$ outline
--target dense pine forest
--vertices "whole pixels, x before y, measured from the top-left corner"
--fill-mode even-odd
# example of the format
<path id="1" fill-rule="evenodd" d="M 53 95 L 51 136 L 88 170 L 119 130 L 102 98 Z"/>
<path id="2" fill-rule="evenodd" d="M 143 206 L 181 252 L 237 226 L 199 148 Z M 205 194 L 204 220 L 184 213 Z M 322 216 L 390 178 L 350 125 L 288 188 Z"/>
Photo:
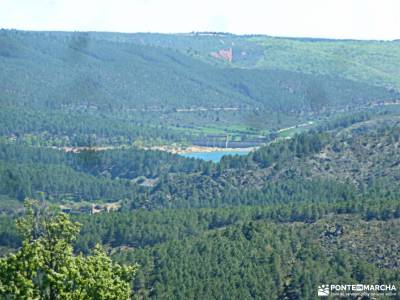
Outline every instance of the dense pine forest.
<path id="1" fill-rule="evenodd" d="M 36 199 L 39 210 L 46 206 L 51 212 L 43 226 L 63 226 L 72 232 L 59 245 L 65 245 L 71 262 L 91 265 L 91 260 L 107 261 L 107 253 L 117 265 L 103 270 L 112 281 L 121 273 L 121 295 L 127 296 L 131 287 L 135 299 L 316 299 L 318 286 L 324 284 L 392 284 L 400 288 L 399 232 L 400 226 L 400 90 L 398 60 L 398 42 L 350 41 L 276 38 L 265 36 L 239 36 L 222 33 L 193 33 L 180 35 L 64 32 L 36 32 L 0 30 L 0 255 L 6 257 L 14 252 L 23 255 L 29 248 L 16 220 L 33 213 L 23 205 L 26 199 Z M 164 149 L 184 149 L 201 141 L 226 143 L 230 140 L 255 146 L 248 155 L 224 156 L 218 163 L 180 156 Z M 33 228 L 29 237 L 41 249 L 50 244 L 47 236 L 37 239 Z M 232 48 L 228 58 L 221 54 L 228 44 Z M 7 294 L 0 277 L 0 298 Z"/>
<path id="2" fill-rule="evenodd" d="M 1 135 L 16 136 L 32 142 L 57 146 L 83 146 L 101 144 L 126 145 L 139 144 L 191 143 L 199 138 L 217 134 L 230 134 L 240 140 L 252 140 L 261 135 L 266 136 L 281 128 L 319 119 L 339 111 L 352 111 L 368 106 L 399 98 L 399 86 L 392 84 L 383 85 L 370 80 L 357 79 L 365 76 L 362 64 L 354 77 L 339 76 L 340 72 L 323 74 L 318 67 L 313 73 L 286 69 L 279 66 L 261 67 L 256 66 L 238 67 L 234 60 L 229 64 L 209 54 L 221 48 L 219 36 L 209 37 L 204 41 L 204 47 L 198 55 L 189 54 L 187 50 L 195 47 L 204 38 L 173 35 L 165 37 L 151 34 L 142 40 L 141 36 L 129 35 L 90 33 L 32 32 L 0 30 L 1 99 Z M 263 42 L 253 41 L 247 37 L 228 37 L 225 43 L 233 43 L 239 52 L 242 47 L 262 48 Z M 182 38 L 187 41 L 185 50 L 180 47 Z M 383 44 L 381 50 L 394 46 Z M 352 49 L 352 42 L 344 48 Z M 377 47 L 373 42 L 370 47 Z"/>

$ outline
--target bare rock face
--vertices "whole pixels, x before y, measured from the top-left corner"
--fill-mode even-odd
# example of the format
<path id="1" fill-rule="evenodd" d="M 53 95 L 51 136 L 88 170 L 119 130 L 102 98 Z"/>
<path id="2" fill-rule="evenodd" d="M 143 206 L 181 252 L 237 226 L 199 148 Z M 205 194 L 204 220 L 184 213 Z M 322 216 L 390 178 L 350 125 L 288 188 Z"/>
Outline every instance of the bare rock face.
<path id="1" fill-rule="evenodd" d="M 229 49 L 222 49 L 216 52 L 212 52 L 211 55 L 212 56 L 218 59 L 221 59 L 230 62 L 232 62 L 233 58 L 233 53 L 232 48 L 227 48 Z"/>

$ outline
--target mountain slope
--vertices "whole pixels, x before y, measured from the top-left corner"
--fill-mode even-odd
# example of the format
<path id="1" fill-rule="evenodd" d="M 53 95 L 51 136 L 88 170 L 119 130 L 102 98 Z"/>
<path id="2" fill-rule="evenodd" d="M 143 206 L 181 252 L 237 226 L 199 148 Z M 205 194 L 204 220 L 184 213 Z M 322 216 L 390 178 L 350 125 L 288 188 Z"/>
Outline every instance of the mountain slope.
<path id="1" fill-rule="evenodd" d="M 280 141 L 261 148 L 245 157 L 225 157 L 213 172 L 209 174 L 173 175 L 158 183 L 152 190 L 153 205 L 187 207 L 222 206 L 248 204 L 264 204 L 268 203 L 305 201 L 309 199 L 331 201 L 351 199 L 359 197 L 382 197 L 394 199 L 400 195 L 397 183 L 400 177 L 399 137 L 399 117 L 388 117 L 388 123 L 384 120 L 369 126 L 370 121 L 363 122 L 348 129 L 341 129 L 330 132 L 308 133 L 299 134 L 290 140 Z"/>
<path id="2" fill-rule="evenodd" d="M 126 42 L 172 48 L 212 63 L 219 62 L 224 66 L 224 59 L 214 59 L 213 54 L 221 50 L 232 49 L 232 58 L 231 65 L 248 68 L 275 69 L 293 71 L 302 73 L 338 76 L 376 85 L 400 89 L 400 49 L 398 41 L 370 41 L 300 38 L 291 38 L 254 35 L 239 36 L 225 33 L 195 33 L 175 35 L 157 34 L 123 34 L 97 33 L 97 39 L 118 40 Z"/>
<path id="3" fill-rule="evenodd" d="M 1 73 L 1 103 L 58 108 L 63 107 L 98 107 L 104 109 L 154 109 L 158 110 L 189 107 L 244 107 L 286 111 L 318 109 L 325 107 L 341 108 L 350 103 L 354 105 L 364 104 L 370 101 L 395 98 L 398 94 L 384 89 L 343 79 L 336 76 L 316 76 L 284 71 L 262 70 L 256 71 L 216 67 L 170 49 L 128 43 L 112 42 L 91 38 L 91 34 L 72 33 L 68 34 L 1 31 L 0 36 L 1 50 L 0 55 Z"/>
<path id="4" fill-rule="evenodd" d="M 259 37 L 251 40 L 264 47 L 263 57 L 262 55 L 255 66 L 263 68 L 274 68 L 316 74 L 335 74 L 345 78 L 393 88 L 400 89 L 400 67 L 399 63 L 400 55 L 400 48 L 397 42 L 385 41 L 357 41 L 294 39 L 270 38 Z"/>
<path id="5" fill-rule="evenodd" d="M 126 262 L 139 261 L 142 267 L 140 273 L 141 280 L 136 285 L 139 295 L 144 298 L 165 299 L 217 299 L 226 297 L 230 299 L 313 299 L 317 297 L 317 286 L 324 283 L 345 284 L 364 282 L 375 282 L 388 281 L 392 284 L 399 283 L 398 260 L 395 256 L 395 246 L 399 241 L 398 235 L 392 237 L 400 225 L 399 220 L 366 222 L 354 214 L 333 217 L 328 216 L 311 223 L 298 222 L 288 223 L 276 223 L 265 221 L 249 222 L 178 241 L 170 241 L 157 246 L 140 249 L 122 249 L 116 253 L 115 257 Z M 368 239 L 378 240 L 384 245 L 392 245 L 393 249 L 384 249 L 376 244 L 370 244 Z M 365 233 L 370 238 L 359 238 Z"/>

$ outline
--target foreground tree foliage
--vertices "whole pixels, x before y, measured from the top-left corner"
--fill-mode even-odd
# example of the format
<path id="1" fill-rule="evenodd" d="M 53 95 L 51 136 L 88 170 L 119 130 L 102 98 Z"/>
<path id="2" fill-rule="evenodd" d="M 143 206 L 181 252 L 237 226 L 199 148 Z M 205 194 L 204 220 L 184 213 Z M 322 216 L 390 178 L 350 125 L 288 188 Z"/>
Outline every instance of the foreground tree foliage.
<path id="1" fill-rule="evenodd" d="M 54 212 L 49 210 L 35 201 L 26 201 L 26 216 L 18 221 L 18 227 L 24 237 L 23 245 L 17 252 L 0 259 L 0 298 L 5 299 L 129 299 L 131 294 L 131 285 L 137 266 L 122 266 L 112 262 L 105 252 L 97 245 L 90 256 L 74 255 L 72 244 L 79 232 L 80 224 L 71 221 L 67 215 Z"/>

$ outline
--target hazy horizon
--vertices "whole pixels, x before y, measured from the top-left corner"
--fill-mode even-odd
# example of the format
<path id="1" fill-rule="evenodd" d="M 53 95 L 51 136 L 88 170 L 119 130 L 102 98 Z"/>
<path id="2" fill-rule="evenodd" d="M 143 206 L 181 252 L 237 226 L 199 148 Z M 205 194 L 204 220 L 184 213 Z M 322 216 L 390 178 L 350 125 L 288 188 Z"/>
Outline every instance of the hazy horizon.
<path id="1" fill-rule="evenodd" d="M 96 33 L 94 32 L 103 33 L 131 34 L 141 34 L 180 35 L 184 35 L 208 33 L 223 34 L 238 36 L 264 36 L 273 38 L 292 39 L 304 39 L 327 40 L 339 40 L 368 41 L 378 41 L 389 42 L 396 41 L 400 40 L 400 38 L 388 39 L 368 39 L 346 38 L 325 37 L 313 36 L 279 36 L 266 33 L 249 33 L 239 34 L 231 32 L 213 31 L 202 31 L 180 32 L 149 32 L 139 31 L 135 32 L 119 31 L 95 30 L 91 30 L 87 31 L 83 30 L 42 30 L 14 28 L 5 28 L 1 27 L 0 30 L 12 30 L 30 32 L 49 32 L 84 33 Z"/>
<path id="2" fill-rule="evenodd" d="M 169 34 L 212 31 L 217 32 L 227 32 L 239 35 L 252 34 L 280 37 L 337 39 L 368 40 L 395 40 L 400 38 L 397 30 L 399 23 L 396 12 L 400 10 L 400 2 L 393 0 L 342 0 L 330 1 L 310 0 L 296 1 L 292 0 L 272 1 L 252 0 L 236 3 L 226 0 L 215 1 L 205 0 L 201 2 L 176 0 L 165 2 L 158 0 L 116 0 L 111 2 L 104 0 L 89 0 L 81 3 L 77 0 L 39 0 L 34 2 L 26 0 L 2 0 L 0 4 L 0 28 L 33 31 L 90 31 L 132 33 L 162 33 Z"/>

